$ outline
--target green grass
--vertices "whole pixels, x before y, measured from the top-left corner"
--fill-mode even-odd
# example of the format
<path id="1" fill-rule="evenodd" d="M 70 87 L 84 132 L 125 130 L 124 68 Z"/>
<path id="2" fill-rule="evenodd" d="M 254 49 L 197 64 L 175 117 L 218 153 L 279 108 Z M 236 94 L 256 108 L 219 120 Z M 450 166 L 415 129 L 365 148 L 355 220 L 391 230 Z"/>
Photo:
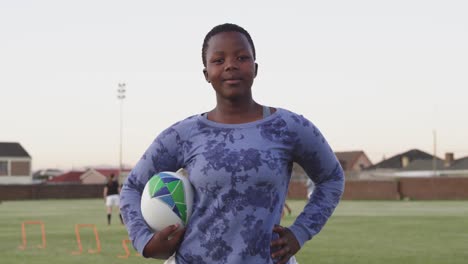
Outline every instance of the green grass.
<path id="1" fill-rule="evenodd" d="M 299 264 L 316 263 L 395 263 L 448 264 L 467 263 L 468 255 L 468 201 L 432 201 L 428 202 L 408 201 L 343 201 L 320 234 L 304 245 L 297 257 Z M 164 261 L 144 259 L 134 255 L 135 251 L 130 247 L 132 255 L 127 259 L 117 258 L 125 253 L 121 244 L 122 240 L 127 238 L 126 230 L 120 223 L 114 212 L 113 225 L 107 227 L 103 200 L 87 200 L 4 201 L 0 206 L 0 262 L 5 264 L 14 263 L 78 263 L 94 263 L 98 264 L 121 263 L 145 263 L 160 264 Z M 86 224 L 95 224 L 99 233 L 102 250 L 101 254 L 87 254 L 87 249 L 96 247 L 92 229 L 84 228 L 81 233 L 84 252 L 80 255 L 72 255 L 78 248 L 74 228 L 77 223 Z M 21 250 L 17 247 L 21 244 L 21 222 L 29 220 L 41 220 L 45 224 L 47 243 L 47 249 L 40 249 L 35 246 L 41 243 L 41 233 L 39 226 L 27 226 L 27 250 Z M 291 224 L 306 202 L 298 199 L 287 202 L 293 210 L 293 214 L 282 219 L 284 225 Z"/>

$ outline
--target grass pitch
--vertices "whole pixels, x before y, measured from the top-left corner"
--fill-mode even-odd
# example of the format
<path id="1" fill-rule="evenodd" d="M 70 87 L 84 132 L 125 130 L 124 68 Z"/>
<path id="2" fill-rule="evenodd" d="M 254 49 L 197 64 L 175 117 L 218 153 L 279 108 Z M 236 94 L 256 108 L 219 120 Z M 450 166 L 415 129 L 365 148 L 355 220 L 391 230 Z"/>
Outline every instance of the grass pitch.
<path id="1" fill-rule="evenodd" d="M 412 201 L 342 201 L 322 232 L 306 244 L 296 256 L 300 264 L 315 263 L 380 263 L 409 264 L 413 263 L 430 264 L 465 264 L 468 258 L 468 201 L 430 201 L 426 202 Z M 104 201 L 96 199 L 81 200 L 4 201 L 0 206 L 0 262 L 5 264 L 14 263 L 37 264 L 64 263 L 93 263 L 97 264 L 122 263 L 143 263 L 162 264 L 163 261 L 142 258 L 129 246 L 131 255 L 127 258 L 118 258 L 126 255 L 122 245 L 122 240 L 127 238 L 127 233 L 114 212 L 112 226 L 107 226 Z M 84 252 L 78 256 L 71 253 L 78 250 L 75 232 L 75 224 L 94 224 L 98 230 L 102 251 L 98 254 L 90 254 L 86 251 L 97 247 L 92 228 L 82 228 L 80 233 Z M 39 225 L 27 225 L 27 247 L 24 251 L 18 248 L 22 244 L 21 233 L 21 222 L 40 219 L 45 225 L 46 240 L 47 244 L 45 249 L 40 249 L 35 246 L 42 243 Z M 292 214 L 284 216 L 283 225 L 290 225 L 306 203 L 302 200 L 291 200 L 287 202 L 293 210 Z"/>

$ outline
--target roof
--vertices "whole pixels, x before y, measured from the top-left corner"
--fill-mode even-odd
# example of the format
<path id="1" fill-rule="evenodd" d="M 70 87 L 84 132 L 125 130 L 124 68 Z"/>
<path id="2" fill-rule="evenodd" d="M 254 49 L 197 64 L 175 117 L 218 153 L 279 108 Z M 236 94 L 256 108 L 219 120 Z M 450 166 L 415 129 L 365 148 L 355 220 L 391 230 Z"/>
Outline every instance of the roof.
<path id="1" fill-rule="evenodd" d="M 465 157 L 455 160 L 449 168 L 449 169 L 462 170 L 468 170 L 468 156 L 466 157 Z"/>
<path id="2" fill-rule="evenodd" d="M 100 168 L 96 169 L 95 170 L 108 178 L 109 178 L 111 174 L 115 174 L 113 175 L 117 176 L 119 175 L 119 169 L 110 168 L 104 169 L 98 169 Z M 132 170 L 128 169 L 122 169 L 122 172 L 129 172 Z"/>
<path id="3" fill-rule="evenodd" d="M 81 177 L 86 173 L 92 170 L 93 170 L 103 175 L 107 178 L 112 174 L 116 175 L 116 177 L 119 173 L 119 169 L 95 169 L 89 168 L 91 169 L 81 170 L 69 171 L 69 172 L 56 176 L 53 178 L 47 181 L 47 183 L 82 183 L 82 179 Z M 128 172 L 131 170 L 127 169 L 123 169 L 122 171 L 124 172 Z"/>
<path id="4" fill-rule="evenodd" d="M 19 143 L 15 142 L 0 142 L 0 157 L 26 157 L 31 158 L 31 157 L 27 152 Z"/>
<path id="5" fill-rule="evenodd" d="M 81 181 L 80 176 L 86 171 L 69 171 L 69 172 L 59 175 L 47 181 L 49 183 L 81 183 Z"/>
<path id="6" fill-rule="evenodd" d="M 350 170 L 353 167 L 354 163 L 358 160 L 361 155 L 363 155 L 367 157 L 364 152 L 365 151 L 346 151 L 342 152 L 335 152 L 335 154 L 337 158 L 340 162 L 342 166 L 347 166 L 342 169 L 346 170 Z"/>
<path id="7" fill-rule="evenodd" d="M 433 160 L 431 159 L 428 159 L 424 160 L 413 160 L 413 161 L 409 163 L 407 167 L 405 167 L 405 170 L 433 170 Z M 445 169 L 444 165 L 444 161 L 440 160 L 436 160 L 436 167 L 438 170 Z"/>
<path id="8" fill-rule="evenodd" d="M 408 158 L 408 162 L 410 162 L 410 163 L 415 160 L 431 160 L 435 157 L 434 156 L 418 149 L 412 149 L 410 150 L 396 155 L 382 161 L 374 165 L 367 168 L 365 169 L 383 169 L 381 168 L 390 169 L 399 169 L 403 168 L 402 163 L 402 158 L 404 157 Z M 441 159 L 437 157 L 436 156 L 436 160 L 441 161 Z"/>

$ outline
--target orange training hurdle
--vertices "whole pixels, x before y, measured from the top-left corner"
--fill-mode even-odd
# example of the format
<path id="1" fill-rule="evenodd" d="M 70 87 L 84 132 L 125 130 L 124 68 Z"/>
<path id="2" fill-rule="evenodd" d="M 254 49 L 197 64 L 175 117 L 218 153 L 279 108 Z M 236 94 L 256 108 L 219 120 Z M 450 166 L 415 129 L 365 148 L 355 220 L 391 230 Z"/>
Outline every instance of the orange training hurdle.
<path id="1" fill-rule="evenodd" d="M 42 245 L 39 245 L 36 247 L 41 248 L 46 248 L 46 244 L 45 227 L 44 223 L 41 221 L 23 221 L 22 224 L 22 245 L 21 245 L 18 247 L 22 250 L 26 249 L 27 244 L 26 229 L 26 225 L 40 225 L 41 229 L 42 237 Z"/>
<path id="2" fill-rule="evenodd" d="M 88 253 L 100 253 L 101 251 L 101 246 L 100 242 L 99 237 L 96 226 L 93 224 L 76 224 L 75 226 L 75 230 L 77 242 L 78 244 L 79 250 L 77 251 L 72 252 L 73 255 L 77 255 L 82 253 L 83 251 L 83 249 L 80 236 L 80 228 L 84 227 L 88 227 L 93 228 L 94 233 L 96 242 L 96 249 L 88 249 Z"/>
<path id="3" fill-rule="evenodd" d="M 120 255 L 117 257 L 122 258 L 128 258 L 131 254 L 129 249 L 127 245 L 127 244 L 131 242 L 129 239 L 123 239 L 122 242 L 122 247 L 123 247 L 125 251 L 125 255 Z M 140 254 L 139 253 L 135 253 L 135 256 L 140 256 Z"/>

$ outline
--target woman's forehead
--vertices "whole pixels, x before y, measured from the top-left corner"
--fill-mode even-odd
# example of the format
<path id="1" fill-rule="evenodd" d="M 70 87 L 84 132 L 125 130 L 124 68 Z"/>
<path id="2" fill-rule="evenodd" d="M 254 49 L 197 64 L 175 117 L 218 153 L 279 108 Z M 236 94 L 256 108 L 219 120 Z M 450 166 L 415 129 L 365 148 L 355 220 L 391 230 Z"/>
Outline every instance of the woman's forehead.
<path id="1" fill-rule="evenodd" d="M 252 51 L 250 45 L 246 36 L 242 33 L 233 31 L 234 32 L 222 32 L 212 36 L 208 42 L 208 47 L 207 52 L 212 53 L 223 52 L 227 50 L 231 51 L 234 50 L 247 50 Z"/>

